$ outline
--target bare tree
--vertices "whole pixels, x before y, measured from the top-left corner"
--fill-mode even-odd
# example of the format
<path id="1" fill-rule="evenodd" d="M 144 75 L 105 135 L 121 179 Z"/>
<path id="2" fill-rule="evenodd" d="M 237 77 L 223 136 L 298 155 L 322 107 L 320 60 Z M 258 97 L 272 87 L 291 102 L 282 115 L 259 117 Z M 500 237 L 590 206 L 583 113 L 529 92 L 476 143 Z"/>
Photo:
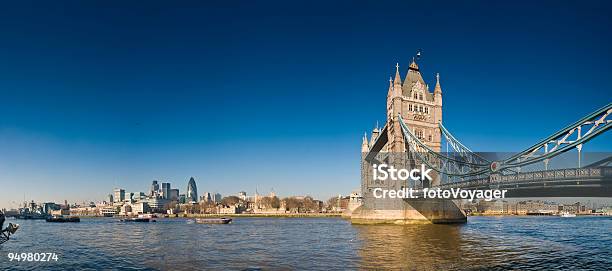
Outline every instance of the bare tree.
<path id="1" fill-rule="evenodd" d="M 279 198 L 275 196 L 273 197 L 265 197 L 261 198 L 260 202 L 260 206 L 264 208 L 276 208 L 276 209 L 280 207 L 280 200 L 278 199 Z"/>
<path id="2" fill-rule="evenodd" d="M 228 206 L 232 205 L 236 205 L 236 204 L 240 203 L 241 199 L 236 196 L 227 196 L 229 197 L 225 197 L 221 200 L 221 204 Z"/>
<path id="3" fill-rule="evenodd" d="M 318 201 L 315 201 L 312 197 L 308 196 L 304 198 L 303 203 L 303 204 L 305 211 L 310 212 L 319 212 L 320 210 L 319 206 Z"/>
<path id="4" fill-rule="evenodd" d="M 294 211 L 299 212 L 300 207 L 302 207 L 302 201 L 296 198 L 292 197 L 288 197 L 283 199 L 284 204 L 286 209 L 293 212 Z"/>
<path id="5" fill-rule="evenodd" d="M 276 209 L 280 208 L 280 201 L 278 197 L 275 196 L 271 198 L 271 207 Z"/>
<path id="6" fill-rule="evenodd" d="M 339 203 L 338 198 L 339 197 L 332 197 L 327 200 L 327 208 L 330 209 L 331 209 L 338 206 Z"/>

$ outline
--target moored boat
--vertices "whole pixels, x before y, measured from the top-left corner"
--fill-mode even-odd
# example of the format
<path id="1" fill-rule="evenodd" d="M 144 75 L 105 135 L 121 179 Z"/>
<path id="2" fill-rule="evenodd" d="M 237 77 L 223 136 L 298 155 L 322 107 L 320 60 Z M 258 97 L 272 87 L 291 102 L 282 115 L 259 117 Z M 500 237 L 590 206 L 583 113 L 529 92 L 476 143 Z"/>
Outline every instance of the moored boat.
<path id="1" fill-rule="evenodd" d="M 232 222 L 232 219 L 230 218 L 196 218 L 195 222 L 201 224 L 228 224 Z"/>
<path id="2" fill-rule="evenodd" d="M 56 222 L 60 223 L 69 222 L 80 222 L 80 218 L 78 217 L 68 217 L 56 216 L 46 217 L 46 222 Z"/>
<path id="3" fill-rule="evenodd" d="M 148 218 L 127 218 L 119 220 L 122 222 L 151 222 L 149 221 L 155 222 L 155 220 L 152 220 Z"/>
<path id="4" fill-rule="evenodd" d="M 563 212 L 559 215 L 562 217 L 568 218 L 571 217 L 576 217 L 576 215 L 572 213 L 567 212 Z"/>

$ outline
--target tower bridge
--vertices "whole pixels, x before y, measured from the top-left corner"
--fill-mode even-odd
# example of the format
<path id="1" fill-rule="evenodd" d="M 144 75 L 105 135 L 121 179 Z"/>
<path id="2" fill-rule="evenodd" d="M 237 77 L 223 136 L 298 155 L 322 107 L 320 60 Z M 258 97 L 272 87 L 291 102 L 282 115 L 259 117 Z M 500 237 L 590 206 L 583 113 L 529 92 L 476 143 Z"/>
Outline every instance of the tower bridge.
<path id="1" fill-rule="evenodd" d="M 394 78 L 390 78 L 387 99 L 387 120 L 383 128 L 375 127 L 370 138 L 364 135 L 362 143 L 361 190 L 363 204 L 352 212 L 351 218 L 354 223 L 466 223 L 466 214 L 450 199 L 378 199 L 373 196 L 372 191 L 377 188 L 398 190 L 406 188 L 422 188 L 501 189 L 508 190 L 507 197 L 612 197 L 612 156 L 598 162 L 582 167 L 582 147 L 594 138 L 612 128 L 612 103 L 597 110 L 522 151 L 500 160 L 491 160 L 483 155 L 472 151 L 453 136 L 442 123 L 442 89 L 438 73 L 433 94 L 423 79 L 418 64 L 413 59 L 403 80 L 397 63 Z M 430 182 L 387 180 L 383 181 L 372 178 L 372 165 L 382 163 L 392 165 L 396 168 L 412 168 L 423 163 L 437 173 Z M 574 149 L 577 153 L 577 167 L 549 169 L 549 162 Z M 447 144 L 447 152 L 441 152 L 442 140 Z"/>

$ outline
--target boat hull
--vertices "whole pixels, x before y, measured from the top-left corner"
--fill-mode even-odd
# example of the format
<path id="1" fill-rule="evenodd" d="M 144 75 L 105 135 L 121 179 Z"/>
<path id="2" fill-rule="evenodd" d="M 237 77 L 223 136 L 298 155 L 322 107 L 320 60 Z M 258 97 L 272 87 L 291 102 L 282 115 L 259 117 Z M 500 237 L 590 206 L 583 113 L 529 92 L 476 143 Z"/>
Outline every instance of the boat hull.
<path id="1" fill-rule="evenodd" d="M 232 222 L 232 219 L 230 218 L 197 218 L 195 221 L 196 223 L 201 224 L 228 224 Z"/>
<path id="2" fill-rule="evenodd" d="M 64 217 L 48 217 L 50 218 L 46 218 L 46 222 L 63 223 L 69 222 L 73 223 L 80 222 L 80 218 L 76 217 L 62 218 Z"/>
<path id="3" fill-rule="evenodd" d="M 149 222 L 152 220 L 148 218 L 125 218 L 127 219 L 122 219 L 119 221 L 124 222 Z M 155 222 L 155 220 L 152 221 Z"/>

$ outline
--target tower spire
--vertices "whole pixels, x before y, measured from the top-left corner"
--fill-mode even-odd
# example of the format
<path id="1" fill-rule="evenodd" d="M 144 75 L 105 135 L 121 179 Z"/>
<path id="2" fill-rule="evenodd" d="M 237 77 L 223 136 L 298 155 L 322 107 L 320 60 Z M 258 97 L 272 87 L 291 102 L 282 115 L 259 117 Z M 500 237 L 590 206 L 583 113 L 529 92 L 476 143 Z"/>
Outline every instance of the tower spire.
<path id="1" fill-rule="evenodd" d="M 413 56 L 411 64 L 409 65 L 409 69 L 412 70 L 419 71 L 419 67 L 417 63 L 415 58 Z"/>
<path id="2" fill-rule="evenodd" d="M 361 151 L 364 152 L 364 153 L 369 151 L 369 147 L 367 137 L 367 132 L 364 132 L 364 137 L 363 135 L 362 142 Z"/>
<path id="3" fill-rule="evenodd" d="M 401 85 L 401 77 L 399 73 L 399 63 L 396 63 L 396 71 L 395 76 L 394 83 L 397 84 Z"/>
<path id="4" fill-rule="evenodd" d="M 440 77 L 439 73 L 436 73 L 436 84 L 434 89 L 434 93 L 442 93 L 441 87 L 440 84 Z"/>

